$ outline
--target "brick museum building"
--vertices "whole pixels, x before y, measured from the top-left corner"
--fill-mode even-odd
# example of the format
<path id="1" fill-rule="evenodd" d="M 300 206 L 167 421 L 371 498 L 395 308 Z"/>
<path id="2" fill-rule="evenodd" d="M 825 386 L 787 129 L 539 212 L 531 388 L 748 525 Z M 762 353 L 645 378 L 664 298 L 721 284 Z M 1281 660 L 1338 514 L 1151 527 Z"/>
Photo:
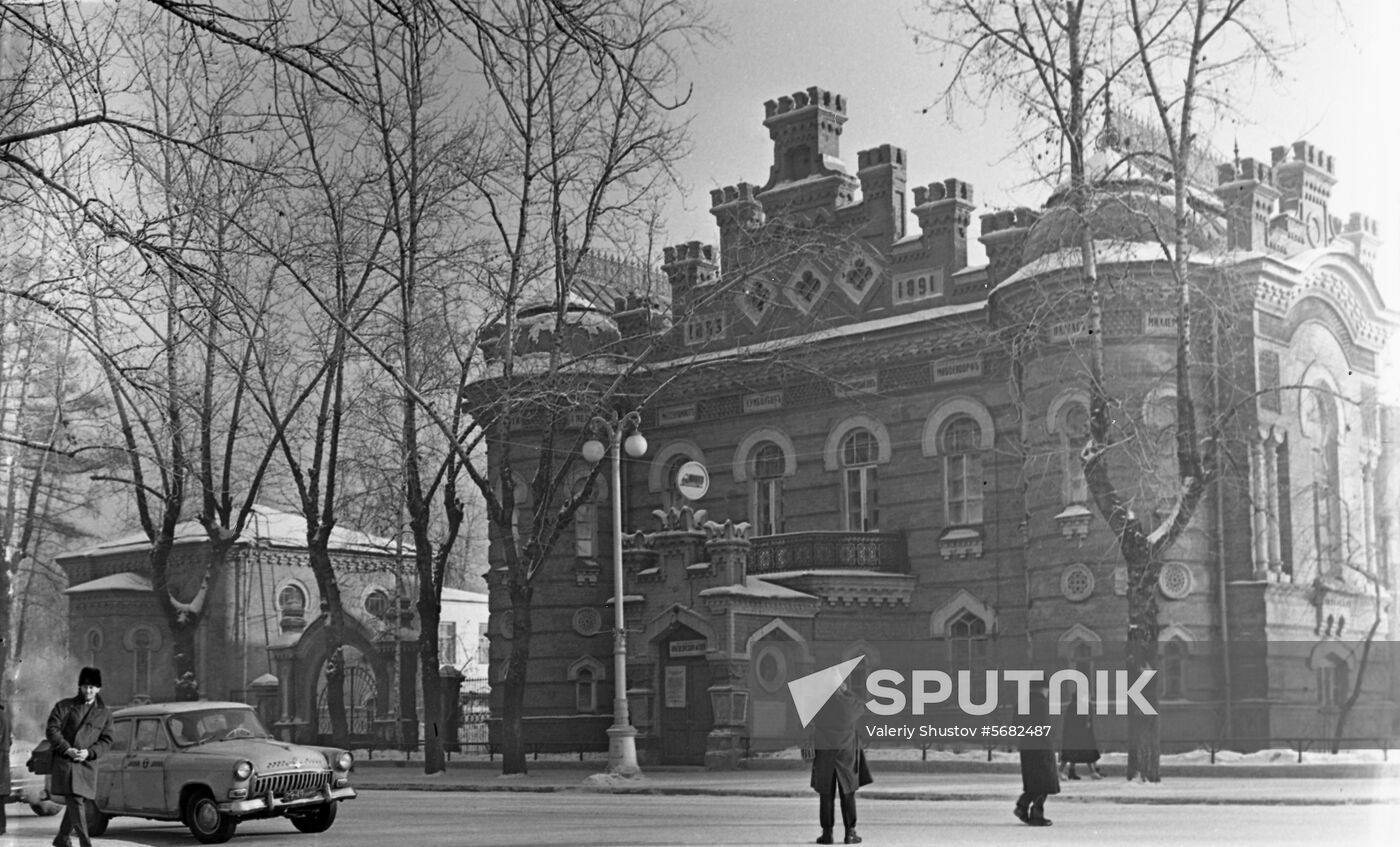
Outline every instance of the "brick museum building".
<path id="1" fill-rule="evenodd" d="M 973 186 L 953 177 L 909 187 L 906 152 L 889 144 L 859 152 L 852 170 L 838 149 L 848 103 L 839 95 L 813 87 L 763 105 L 774 152 L 766 181 L 712 191 L 719 246 L 692 242 L 665 249 L 661 290 L 585 303 L 570 313 L 577 344 L 606 343 L 633 333 L 665 333 L 669 352 L 637 378 L 675 377 L 641 409 L 647 455 L 622 460 L 628 699 L 642 762 L 721 764 L 792 737 L 796 717 L 784 683 L 819 666 L 818 644 L 878 660 L 882 642 L 923 644 L 933 665 L 976 669 L 1025 659 L 1090 669 L 1121 661 L 1127 624 L 1126 569 L 1112 534 L 1090 500 L 1079 461 L 1087 421 L 1087 327 L 1078 248 L 1083 222 L 1056 191 L 1039 207 L 977 213 Z M 1373 275 L 1378 227 L 1364 214 L 1334 215 L 1328 197 L 1337 179 L 1333 157 L 1301 141 L 1275 148 L 1266 160 L 1194 161 L 1192 271 L 1199 303 L 1191 377 L 1200 420 L 1220 424 L 1220 474 L 1164 563 L 1158 580 L 1161 732 L 1166 751 L 1222 740 L 1244 749 L 1333 734 L 1339 707 L 1363 673 L 1365 684 L 1347 725 L 1348 737 L 1395 737 L 1398 727 L 1393 656 L 1379 648 L 1362 668 L 1363 640 L 1395 641 L 1398 416 L 1381 391 L 1381 357 L 1398 319 Z M 1112 461 L 1120 492 L 1154 526 L 1174 497 L 1176 306 L 1154 225 L 1171 221 L 1170 189 L 1145 171 L 1103 176 L 1090 217 L 1106 294 L 1103 342 L 1118 441 Z M 584 508 L 535 587 L 525 740 L 543 746 L 606 748 L 613 693 L 610 498 Z M 514 633 L 500 578 L 491 587 L 491 682 L 499 681 Z M 677 495 L 676 470 L 692 460 L 708 469 L 709 491 L 693 503 Z M 1114 151 L 1151 143 L 1151 131 L 1124 118 L 1110 142 Z M 1122 748 L 1123 718 L 1099 719 L 1104 746 Z M 984 244 L 988 264 L 969 266 L 969 238 Z M 539 332 L 518 336 L 515 350 L 528 353 Z M 500 539 L 490 555 L 500 577 Z"/>

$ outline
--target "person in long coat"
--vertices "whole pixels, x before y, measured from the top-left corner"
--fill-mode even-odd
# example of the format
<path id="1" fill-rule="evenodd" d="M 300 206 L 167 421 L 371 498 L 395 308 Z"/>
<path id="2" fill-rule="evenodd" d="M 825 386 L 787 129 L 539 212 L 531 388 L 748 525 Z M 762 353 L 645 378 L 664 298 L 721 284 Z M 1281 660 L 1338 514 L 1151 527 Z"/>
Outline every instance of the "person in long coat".
<path id="1" fill-rule="evenodd" d="M 7 829 L 7 821 L 5 809 L 11 790 L 11 774 L 9 760 L 9 756 L 12 744 L 12 730 L 8 712 L 4 704 L 0 704 L 0 834 L 4 834 Z"/>
<path id="2" fill-rule="evenodd" d="M 1103 778 L 1096 764 L 1101 757 L 1097 744 L 1093 723 L 1091 704 L 1080 704 L 1076 697 L 1074 708 L 1064 717 L 1060 758 L 1061 767 L 1065 772 L 1065 777 L 1070 780 L 1080 779 L 1075 767 L 1080 764 L 1087 765 L 1092 778 L 1097 779 Z"/>
<path id="3" fill-rule="evenodd" d="M 862 773 L 859 731 L 864 707 L 846 681 L 841 686 L 827 701 L 812 721 L 810 746 L 813 751 L 811 787 L 819 793 L 819 820 L 821 834 L 815 843 L 833 844 L 835 798 L 839 794 L 846 844 L 860 843 L 862 839 L 857 833 L 856 790 L 869 782 L 868 772 Z"/>
<path id="4" fill-rule="evenodd" d="M 1048 701 L 1048 685 L 1041 681 L 1032 684 L 1029 701 L 1029 712 L 1021 717 L 1020 725 L 1026 728 L 1051 726 L 1050 734 L 1023 734 L 1020 738 L 1020 765 L 1023 791 L 1016 803 L 1014 815 L 1024 823 L 1034 826 L 1050 826 L 1053 822 L 1044 816 L 1044 805 L 1048 795 L 1060 793 L 1060 787 L 1053 736 L 1053 730 Z"/>
<path id="5" fill-rule="evenodd" d="M 45 735 L 53 750 L 53 766 L 50 778 L 50 794 L 57 799 L 60 795 L 65 798 L 66 810 L 53 843 L 56 847 L 71 847 L 70 832 L 76 832 L 81 847 L 90 847 L 91 843 L 86 820 L 86 802 L 95 798 L 97 774 L 95 764 L 109 749 L 112 743 L 112 716 L 100 696 L 101 674 L 97 668 L 84 667 L 78 676 L 78 695 L 57 702 L 49 715 Z"/>

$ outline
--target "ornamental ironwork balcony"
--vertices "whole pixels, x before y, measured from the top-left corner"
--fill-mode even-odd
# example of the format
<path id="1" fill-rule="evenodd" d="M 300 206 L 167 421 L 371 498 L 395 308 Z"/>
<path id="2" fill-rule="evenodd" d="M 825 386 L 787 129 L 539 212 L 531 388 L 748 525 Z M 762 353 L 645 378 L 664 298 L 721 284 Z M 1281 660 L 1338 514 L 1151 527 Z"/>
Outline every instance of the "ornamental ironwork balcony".
<path id="1" fill-rule="evenodd" d="M 813 570 L 865 570 L 875 572 L 906 574 L 909 568 L 905 535 L 897 533 L 842 532 L 817 531 L 781 534 L 752 538 L 747 572 L 754 575 L 790 571 Z"/>

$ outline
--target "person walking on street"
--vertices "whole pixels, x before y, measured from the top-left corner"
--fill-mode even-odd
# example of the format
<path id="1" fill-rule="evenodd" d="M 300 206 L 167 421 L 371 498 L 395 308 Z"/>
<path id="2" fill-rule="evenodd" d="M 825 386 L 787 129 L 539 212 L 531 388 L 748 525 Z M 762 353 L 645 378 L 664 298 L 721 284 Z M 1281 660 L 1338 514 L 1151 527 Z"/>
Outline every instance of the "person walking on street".
<path id="1" fill-rule="evenodd" d="M 91 847 L 86 816 L 86 802 L 96 797 L 96 770 L 94 762 L 107 752 L 112 743 L 112 717 L 99 693 L 102 683 L 100 670 L 85 666 L 78 676 L 78 695 L 56 702 L 49 716 L 46 727 L 46 737 L 52 746 L 53 756 L 50 791 L 56 801 L 62 796 L 66 809 L 53 843 L 54 847 L 71 847 L 70 832 L 76 832 L 80 847 Z"/>
<path id="2" fill-rule="evenodd" d="M 1044 816 L 1044 805 L 1048 795 L 1059 793 L 1060 788 L 1048 701 L 1048 685 L 1042 680 L 1031 683 L 1028 713 L 1021 716 L 1020 724 L 1025 732 L 1020 738 L 1020 765 L 1023 791 L 1016 803 L 1014 814 L 1022 822 L 1032 826 L 1050 826 L 1053 822 Z"/>
<path id="3" fill-rule="evenodd" d="M 811 733 L 812 765 L 811 787 L 819 793 L 819 819 L 821 834 L 815 843 L 834 844 L 833 835 L 836 797 L 839 793 L 846 844 L 862 843 L 857 831 L 856 791 L 860 786 L 871 782 L 868 771 L 862 767 L 863 754 L 860 749 L 859 731 L 863 706 L 846 680 L 826 702 L 813 720 Z"/>
<path id="4" fill-rule="evenodd" d="M 1090 775 L 1093 779 L 1101 779 L 1102 775 L 1099 771 L 1096 763 L 1101 757 L 1097 744 L 1093 723 L 1092 704 L 1075 698 L 1075 705 L 1064 719 L 1060 759 L 1062 773 L 1068 780 L 1077 780 L 1081 778 L 1076 771 L 1076 766 L 1082 764 L 1088 767 Z"/>

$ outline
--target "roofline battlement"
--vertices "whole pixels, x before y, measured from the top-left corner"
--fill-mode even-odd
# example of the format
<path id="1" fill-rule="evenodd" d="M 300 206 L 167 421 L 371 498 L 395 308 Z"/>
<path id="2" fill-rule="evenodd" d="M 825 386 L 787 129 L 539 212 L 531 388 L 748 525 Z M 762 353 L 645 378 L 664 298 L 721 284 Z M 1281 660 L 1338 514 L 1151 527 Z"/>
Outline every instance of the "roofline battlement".
<path id="1" fill-rule="evenodd" d="M 774 119 L 778 119 L 810 107 L 818 107 L 845 116 L 846 106 L 844 97 L 816 86 L 810 86 L 804 91 L 800 91 L 765 102 L 765 124 Z"/>
<path id="2" fill-rule="evenodd" d="M 941 202 L 951 201 L 961 201 L 969 204 L 973 203 L 974 190 L 972 184 L 956 178 L 949 178 L 939 182 L 932 183 L 927 186 L 917 186 L 913 188 L 915 203 L 915 208 Z"/>
<path id="3" fill-rule="evenodd" d="M 1235 163 L 1225 163 L 1218 166 L 1218 185 L 1225 185 L 1239 181 L 1253 181 L 1266 185 L 1272 186 L 1274 181 L 1273 167 L 1251 157 L 1242 159 Z"/>
<path id="4" fill-rule="evenodd" d="M 663 248 L 664 265 L 668 265 L 686 261 L 700 261 L 712 263 L 715 261 L 715 249 L 713 245 L 701 243 L 698 239 L 673 246 Z"/>
<path id="5" fill-rule="evenodd" d="M 864 170 L 885 165 L 905 166 L 907 162 L 907 154 L 904 149 L 890 144 L 883 144 L 877 147 L 858 152 L 858 170 Z"/>
<path id="6" fill-rule="evenodd" d="M 1272 162 L 1275 167 L 1290 162 L 1304 163 L 1322 170 L 1329 175 L 1335 177 L 1335 168 L 1334 157 L 1309 142 L 1298 140 L 1291 145 L 1292 159 L 1289 158 L 1290 147 L 1284 146 L 1278 146 L 1271 148 Z"/>
<path id="7" fill-rule="evenodd" d="M 981 236 L 983 238 L 1007 231 L 1029 229 L 1039 218 L 1039 213 L 1027 207 L 1022 206 L 1016 208 L 987 213 L 980 216 Z"/>
<path id="8" fill-rule="evenodd" d="M 733 185 L 711 190 L 711 200 L 713 210 L 734 203 L 757 203 L 758 186 L 745 182 L 741 182 Z"/>

